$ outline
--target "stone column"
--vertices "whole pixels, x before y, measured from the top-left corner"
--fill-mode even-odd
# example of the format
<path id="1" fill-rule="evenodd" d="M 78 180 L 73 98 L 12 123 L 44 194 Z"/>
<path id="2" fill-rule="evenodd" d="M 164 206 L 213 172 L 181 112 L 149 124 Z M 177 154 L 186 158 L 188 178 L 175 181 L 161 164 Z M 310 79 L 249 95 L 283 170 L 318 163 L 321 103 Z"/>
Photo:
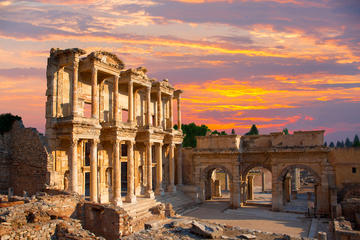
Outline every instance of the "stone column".
<path id="1" fill-rule="evenodd" d="M 177 180 L 178 186 L 182 185 L 182 146 L 180 143 L 177 148 Z"/>
<path id="2" fill-rule="evenodd" d="M 286 202 L 290 202 L 291 200 L 291 176 L 289 175 L 288 174 L 285 178 L 284 188 L 286 189 L 284 189 L 285 193 L 285 200 Z"/>
<path id="3" fill-rule="evenodd" d="M 114 76 L 114 87 L 113 85 L 114 93 L 114 97 L 113 114 L 113 118 L 116 123 L 121 120 L 120 117 L 121 115 L 119 113 L 119 91 L 118 87 L 119 83 L 119 76 L 115 75 L 117 76 Z"/>
<path id="4" fill-rule="evenodd" d="M 263 169 L 261 173 L 262 175 L 261 174 L 262 178 L 262 191 L 264 194 L 265 190 L 265 173 Z"/>
<path id="5" fill-rule="evenodd" d="M 90 161 L 90 170 L 91 174 L 90 181 L 90 200 L 93 202 L 97 202 L 98 200 L 98 194 L 97 183 L 98 183 L 97 179 L 98 179 L 97 175 L 98 169 L 97 148 L 98 141 L 97 139 L 93 139 L 92 142 L 90 152 L 91 150 Z"/>
<path id="6" fill-rule="evenodd" d="M 128 86 L 128 122 L 132 123 L 134 121 L 133 104 L 133 82 L 131 81 L 129 81 Z"/>
<path id="7" fill-rule="evenodd" d="M 147 173 L 147 182 L 146 193 L 146 197 L 150 198 L 154 198 L 154 193 L 152 189 L 152 144 L 151 142 L 147 142 L 145 143 L 146 149 L 146 155 Z"/>
<path id="8" fill-rule="evenodd" d="M 79 60 L 76 56 L 74 63 L 73 61 L 73 74 L 72 91 L 72 115 L 74 116 L 78 116 L 78 90 L 77 92 L 78 84 L 78 74 Z"/>
<path id="9" fill-rule="evenodd" d="M 155 193 L 157 194 L 155 195 L 163 195 L 164 193 L 162 185 L 163 178 L 162 161 L 162 143 L 159 143 L 155 145 L 156 147 L 156 156 L 157 168 L 157 172 L 156 177 L 157 177 Z"/>
<path id="10" fill-rule="evenodd" d="M 150 127 L 151 123 L 151 116 L 150 112 L 151 100 L 151 89 L 152 88 L 148 87 L 146 89 L 146 126 Z"/>
<path id="11" fill-rule="evenodd" d="M 157 110 L 158 112 L 157 111 L 158 118 L 157 116 L 158 120 L 157 118 L 158 122 L 157 125 L 158 127 L 162 127 L 162 102 L 161 95 L 161 91 L 160 88 L 157 96 Z"/>
<path id="12" fill-rule="evenodd" d="M 169 180 L 168 191 L 171 192 L 176 192 L 176 188 L 174 184 L 175 174 L 175 169 L 174 152 L 174 144 L 170 144 L 169 147 L 170 147 L 169 156 Z"/>
<path id="13" fill-rule="evenodd" d="M 135 142 L 129 141 L 127 143 L 127 151 L 128 155 L 127 166 L 127 191 L 126 202 L 133 203 L 137 202 L 136 201 L 135 188 L 135 162 L 133 150 L 134 143 Z"/>
<path id="14" fill-rule="evenodd" d="M 178 127 L 178 130 L 181 130 L 181 123 L 182 125 L 181 120 L 181 109 L 180 98 L 181 100 L 180 94 L 177 99 L 177 114 L 178 112 L 177 116 L 178 124 L 177 123 Z"/>
<path id="15" fill-rule="evenodd" d="M 92 72 L 92 79 L 91 77 L 92 83 L 92 118 L 98 119 L 99 115 L 98 110 L 99 105 L 98 102 L 98 97 L 97 92 L 98 94 L 97 85 L 97 68 L 95 67 L 93 67 Z"/>
<path id="16" fill-rule="evenodd" d="M 170 96 L 169 101 L 169 116 L 170 114 L 169 119 L 169 125 L 170 125 L 169 129 L 173 129 L 173 101 L 172 96 Z"/>
<path id="17" fill-rule="evenodd" d="M 234 181 L 233 179 L 231 189 L 231 204 L 233 208 L 237 208 L 241 207 L 241 198 L 240 181 Z"/>
<path id="18" fill-rule="evenodd" d="M 77 193 L 78 193 L 78 168 L 77 151 L 78 139 L 76 138 L 72 138 L 71 141 L 70 151 L 71 153 L 71 169 L 70 167 L 71 175 L 71 191 Z"/>
<path id="19" fill-rule="evenodd" d="M 120 155 L 120 142 L 117 138 L 114 143 L 113 150 L 114 154 L 113 155 L 113 204 L 116 206 L 120 206 L 122 205 L 121 192 L 121 174 Z"/>
<path id="20" fill-rule="evenodd" d="M 248 199 L 250 200 L 254 200 L 253 184 L 254 177 L 253 175 L 249 175 L 248 178 Z"/>

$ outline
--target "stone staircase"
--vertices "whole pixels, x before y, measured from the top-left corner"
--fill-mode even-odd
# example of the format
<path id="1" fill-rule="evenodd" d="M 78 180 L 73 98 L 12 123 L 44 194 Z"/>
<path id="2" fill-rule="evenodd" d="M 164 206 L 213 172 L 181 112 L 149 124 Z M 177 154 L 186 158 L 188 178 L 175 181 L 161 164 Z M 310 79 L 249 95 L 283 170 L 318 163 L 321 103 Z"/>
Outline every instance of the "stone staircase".
<path id="1" fill-rule="evenodd" d="M 133 224 L 135 228 L 139 227 L 143 227 L 143 223 L 148 220 L 159 216 L 153 215 L 150 211 L 150 209 L 160 204 L 166 205 L 168 203 L 172 204 L 173 208 L 177 214 L 181 214 L 192 209 L 196 207 L 197 203 L 193 201 L 190 197 L 186 196 L 182 191 L 178 191 L 175 193 L 166 193 L 162 196 L 155 196 L 155 199 L 146 198 L 141 196 L 137 197 L 137 203 L 126 203 L 124 202 L 122 207 L 132 218 Z"/>

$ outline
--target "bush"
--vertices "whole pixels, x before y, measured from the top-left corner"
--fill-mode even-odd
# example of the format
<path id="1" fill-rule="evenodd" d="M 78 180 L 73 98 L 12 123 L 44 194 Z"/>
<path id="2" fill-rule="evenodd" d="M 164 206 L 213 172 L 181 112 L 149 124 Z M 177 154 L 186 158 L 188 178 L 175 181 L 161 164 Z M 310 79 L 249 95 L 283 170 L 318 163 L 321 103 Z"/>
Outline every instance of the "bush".
<path id="1" fill-rule="evenodd" d="M 15 116 L 10 113 L 5 113 L 7 114 L 1 114 L 0 117 L 0 134 L 3 134 L 11 130 L 12 126 L 12 125 L 16 120 L 21 121 L 21 117 L 16 115 L 17 116 Z"/>

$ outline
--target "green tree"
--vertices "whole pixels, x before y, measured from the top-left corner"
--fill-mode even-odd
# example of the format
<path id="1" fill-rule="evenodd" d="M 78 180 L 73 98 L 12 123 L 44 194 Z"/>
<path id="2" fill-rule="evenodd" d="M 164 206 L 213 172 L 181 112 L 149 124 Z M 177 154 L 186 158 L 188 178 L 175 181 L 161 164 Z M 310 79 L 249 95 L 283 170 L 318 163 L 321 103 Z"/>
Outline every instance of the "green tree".
<path id="1" fill-rule="evenodd" d="M 211 135 L 216 135 L 214 134 L 221 135 L 226 135 L 228 134 L 224 131 L 218 132 L 220 131 L 215 130 L 211 132 Z"/>
<path id="2" fill-rule="evenodd" d="M 334 148 L 335 146 L 333 142 L 332 141 L 329 145 L 330 148 Z"/>
<path id="3" fill-rule="evenodd" d="M 353 144 L 352 143 L 349 139 L 348 136 L 345 141 L 345 147 L 348 147 L 346 148 L 351 147 L 352 147 Z"/>
<path id="4" fill-rule="evenodd" d="M 342 146 L 340 141 L 337 141 L 336 144 L 336 148 L 341 148 Z"/>
<path id="5" fill-rule="evenodd" d="M 358 135 L 356 134 L 353 141 L 353 147 L 360 147 L 360 143 Z"/>
<path id="6" fill-rule="evenodd" d="M 325 140 L 324 146 L 327 147 L 327 142 Z"/>
<path id="7" fill-rule="evenodd" d="M 232 129 L 231 132 L 232 135 L 235 135 L 236 134 L 234 129 Z"/>
<path id="8" fill-rule="evenodd" d="M 221 133 L 216 130 L 215 130 L 211 132 L 211 135 L 220 135 Z"/>
<path id="9" fill-rule="evenodd" d="M 205 136 L 207 132 L 208 132 L 212 131 L 205 125 L 198 126 L 194 123 L 189 123 L 191 124 L 182 124 L 181 128 L 185 136 L 183 142 L 183 146 L 186 147 L 196 147 L 196 136 Z"/>
<path id="10" fill-rule="evenodd" d="M 12 115 L 11 113 L 6 113 L 4 114 L 0 114 L 0 134 L 2 134 L 11 130 L 12 126 L 12 125 L 16 120 L 21 121 L 21 117 L 16 115 Z"/>
<path id="11" fill-rule="evenodd" d="M 258 129 L 257 128 L 255 124 L 253 124 L 249 132 L 244 135 L 259 135 Z"/>
<path id="12" fill-rule="evenodd" d="M 289 132 L 287 128 L 285 128 L 281 131 L 286 135 L 289 135 Z"/>

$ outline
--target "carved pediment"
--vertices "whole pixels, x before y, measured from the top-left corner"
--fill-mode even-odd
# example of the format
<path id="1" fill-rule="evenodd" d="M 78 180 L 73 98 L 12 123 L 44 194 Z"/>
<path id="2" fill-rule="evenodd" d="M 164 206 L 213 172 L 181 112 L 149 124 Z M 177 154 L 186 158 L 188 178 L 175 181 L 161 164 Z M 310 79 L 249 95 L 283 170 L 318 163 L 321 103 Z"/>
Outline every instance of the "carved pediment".
<path id="1" fill-rule="evenodd" d="M 89 54 L 89 57 L 95 58 L 96 60 L 101 62 L 103 63 L 119 69 L 123 69 L 124 67 L 124 63 L 114 54 L 109 52 L 103 51 L 96 51 Z"/>

